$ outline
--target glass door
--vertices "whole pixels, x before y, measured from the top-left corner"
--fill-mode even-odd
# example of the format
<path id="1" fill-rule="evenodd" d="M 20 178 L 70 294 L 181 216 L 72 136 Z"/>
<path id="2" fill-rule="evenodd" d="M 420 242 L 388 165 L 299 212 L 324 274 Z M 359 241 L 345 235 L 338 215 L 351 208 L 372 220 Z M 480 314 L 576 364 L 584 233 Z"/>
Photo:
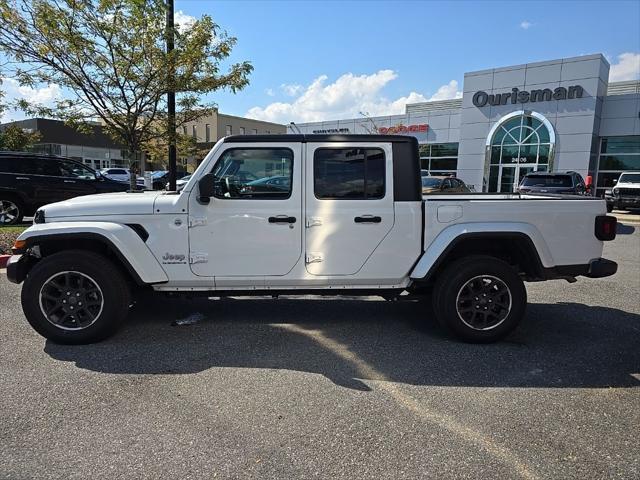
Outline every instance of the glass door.
<path id="1" fill-rule="evenodd" d="M 525 175 L 539 170 L 546 171 L 546 165 L 501 165 L 499 175 L 499 192 L 514 193 Z"/>
<path id="2" fill-rule="evenodd" d="M 510 193 L 514 191 L 514 190 L 517 185 L 517 171 L 518 167 L 514 165 L 501 165 L 500 168 L 499 177 L 498 192 L 506 192 Z"/>

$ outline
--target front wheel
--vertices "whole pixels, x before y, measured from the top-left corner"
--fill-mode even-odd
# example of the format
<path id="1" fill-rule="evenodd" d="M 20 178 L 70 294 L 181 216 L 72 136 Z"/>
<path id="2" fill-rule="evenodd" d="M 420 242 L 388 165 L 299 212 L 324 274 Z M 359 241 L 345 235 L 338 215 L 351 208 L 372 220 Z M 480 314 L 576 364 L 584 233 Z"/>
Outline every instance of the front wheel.
<path id="1" fill-rule="evenodd" d="M 497 258 L 485 256 L 471 256 L 455 261 L 444 270 L 436 281 L 436 287 L 434 293 L 434 305 L 436 316 L 441 325 L 465 341 L 476 343 L 487 343 L 496 341 L 504 337 L 514 329 L 524 316 L 527 299 L 525 286 L 518 274 L 509 264 Z"/>
<path id="2" fill-rule="evenodd" d="M 22 307 L 28 321 L 39 334 L 57 343 L 68 344 L 85 344 L 99 341 L 113 334 L 127 314 L 130 301 L 130 292 L 126 280 L 115 265 L 102 255 L 87 251 L 69 250 L 60 252 L 44 258 L 37 263 L 27 277 L 24 283 L 21 296 Z"/>

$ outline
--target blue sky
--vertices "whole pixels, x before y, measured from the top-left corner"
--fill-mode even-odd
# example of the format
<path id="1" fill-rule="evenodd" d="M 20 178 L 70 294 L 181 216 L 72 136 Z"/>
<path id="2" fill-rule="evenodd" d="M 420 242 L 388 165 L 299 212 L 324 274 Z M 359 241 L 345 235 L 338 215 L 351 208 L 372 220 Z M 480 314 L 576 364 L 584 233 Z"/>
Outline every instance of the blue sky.
<path id="1" fill-rule="evenodd" d="M 225 114 L 246 115 L 282 122 L 353 117 L 360 111 L 376 114 L 401 113 L 406 102 L 453 97 L 461 90 L 464 72 L 482 69 L 601 52 L 613 64 L 614 80 L 637 78 L 640 74 L 640 1 L 467 2 L 403 1 L 213 1 L 175 0 L 177 17 L 209 15 L 239 41 L 232 54 L 232 61 L 250 60 L 255 67 L 249 87 L 237 94 L 218 92 L 211 97 Z"/>

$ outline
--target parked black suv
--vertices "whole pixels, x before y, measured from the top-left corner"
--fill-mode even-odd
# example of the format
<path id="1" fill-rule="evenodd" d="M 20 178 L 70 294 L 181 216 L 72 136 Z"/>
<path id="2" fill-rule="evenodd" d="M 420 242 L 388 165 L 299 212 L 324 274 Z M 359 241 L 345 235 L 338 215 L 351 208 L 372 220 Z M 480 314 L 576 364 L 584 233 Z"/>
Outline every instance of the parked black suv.
<path id="1" fill-rule="evenodd" d="M 583 195 L 588 194 L 589 190 L 583 178 L 579 173 L 572 171 L 566 172 L 533 172 L 526 175 L 522 180 L 518 188 L 518 192 L 523 193 L 543 193 L 560 194 Z"/>
<path id="2" fill-rule="evenodd" d="M 0 152 L 0 225 L 10 225 L 20 222 L 24 216 L 32 216 L 40 206 L 82 195 L 124 191 L 128 190 L 128 184 L 108 179 L 90 168 L 78 162 L 63 157 L 17 152 Z"/>

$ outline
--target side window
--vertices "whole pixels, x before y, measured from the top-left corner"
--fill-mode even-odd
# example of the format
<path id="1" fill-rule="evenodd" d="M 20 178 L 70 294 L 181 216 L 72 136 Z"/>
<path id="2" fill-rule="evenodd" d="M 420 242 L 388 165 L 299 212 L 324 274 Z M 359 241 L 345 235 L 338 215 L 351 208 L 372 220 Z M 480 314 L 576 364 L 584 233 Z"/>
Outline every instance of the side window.
<path id="1" fill-rule="evenodd" d="M 385 197 L 385 156 L 383 150 L 375 148 L 320 148 L 315 151 L 314 158 L 314 194 L 319 199 L 350 199 L 354 200 L 379 199 Z"/>
<path id="2" fill-rule="evenodd" d="M 216 197 L 226 199 L 285 199 L 290 197 L 292 189 L 293 161 L 293 152 L 286 148 L 236 148 L 225 151 L 217 162 L 212 171 L 216 179 Z"/>
<path id="3" fill-rule="evenodd" d="M 71 162 L 65 161 L 60 161 L 61 176 L 75 178 L 85 180 L 90 180 L 95 179 L 93 172 L 84 166 L 78 163 Z"/>
<path id="4" fill-rule="evenodd" d="M 452 185 L 451 182 L 451 180 L 447 179 L 446 178 L 443 182 L 443 190 L 450 189 Z"/>
<path id="5" fill-rule="evenodd" d="M 0 173 L 21 173 L 18 168 L 17 160 L 12 158 L 0 158 Z"/>
<path id="6" fill-rule="evenodd" d="M 59 177 L 61 174 L 60 162 L 58 160 L 50 159 L 34 159 L 34 173 L 40 175 Z"/>

